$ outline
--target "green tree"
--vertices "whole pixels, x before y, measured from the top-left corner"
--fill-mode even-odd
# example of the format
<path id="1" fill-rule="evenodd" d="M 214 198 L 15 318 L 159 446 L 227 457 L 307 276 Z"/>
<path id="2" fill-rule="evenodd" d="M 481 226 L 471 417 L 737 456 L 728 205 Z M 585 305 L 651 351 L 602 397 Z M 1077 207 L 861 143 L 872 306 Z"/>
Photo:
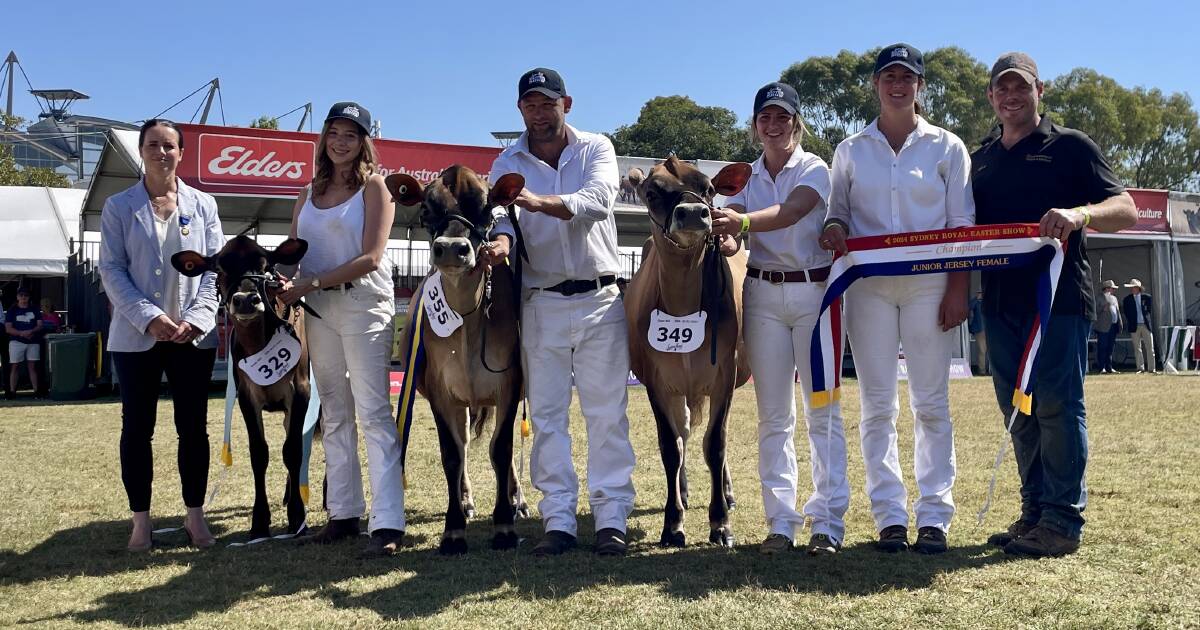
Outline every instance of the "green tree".
<path id="1" fill-rule="evenodd" d="M 879 115 L 878 101 L 871 78 L 879 48 L 860 53 L 844 50 L 835 56 L 812 57 L 789 66 L 781 74 L 781 80 L 795 87 L 800 98 L 800 114 L 815 137 L 805 145 L 807 149 L 830 161 L 834 147 L 845 138 L 860 131 Z M 926 85 L 920 98 L 926 119 L 959 135 L 970 148 L 976 146 L 995 122 L 986 98 L 988 69 L 959 47 L 948 47 L 934 50 L 925 55 Z"/>
<path id="2" fill-rule="evenodd" d="M 1049 82 L 1046 86 L 1043 100 L 1046 113 L 1059 123 L 1085 132 L 1095 141 L 1122 181 L 1133 187 L 1196 190 L 1200 173 L 1200 121 L 1189 96 L 1177 93 L 1167 96 L 1157 89 L 1125 88 L 1109 77 L 1087 68 L 1078 68 Z"/>
<path id="3" fill-rule="evenodd" d="M 10 144 L 0 144 L 0 185 L 11 186 L 37 186 L 66 188 L 70 186 L 70 179 L 48 168 L 18 166 Z M 0 113 L 0 128 L 16 131 L 23 130 L 26 120 L 18 116 Z"/>
<path id="4" fill-rule="evenodd" d="M 249 124 L 251 128 L 278 130 L 279 128 L 278 120 L 272 117 L 263 115 L 256 119 Z"/>
<path id="5" fill-rule="evenodd" d="M 622 126 L 610 135 L 618 155 L 654 157 L 665 157 L 674 154 L 683 159 L 736 160 L 754 159 L 757 154 L 750 145 L 746 128 L 738 126 L 736 115 L 728 109 L 712 106 L 700 106 L 687 96 L 660 96 L 652 99 L 643 106 L 635 124 Z"/>

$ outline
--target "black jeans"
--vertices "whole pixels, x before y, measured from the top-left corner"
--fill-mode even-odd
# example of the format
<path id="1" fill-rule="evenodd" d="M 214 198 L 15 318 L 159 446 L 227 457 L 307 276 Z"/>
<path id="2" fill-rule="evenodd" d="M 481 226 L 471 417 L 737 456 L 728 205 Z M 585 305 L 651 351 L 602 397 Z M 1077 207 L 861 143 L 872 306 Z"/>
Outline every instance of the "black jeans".
<path id="1" fill-rule="evenodd" d="M 152 440 L 156 419 L 161 379 L 165 371 L 174 409 L 174 420 L 178 441 L 177 458 L 184 502 L 187 507 L 202 507 L 205 499 L 210 458 L 207 428 L 207 397 L 216 353 L 216 349 L 198 349 L 190 344 L 158 342 L 152 349 L 141 352 L 112 352 L 113 365 L 119 380 L 122 403 L 122 429 L 120 441 L 121 475 L 132 512 L 149 511 L 153 476 Z"/>
<path id="2" fill-rule="evenodd" d="M 1109 331 L 1103 332 L 1097 331 L 1097 370 L 1112 370 L 1112 355 L 1114 350 L 1116 337 L 1119 331 L 1119 326 L 1115 323 L 1110 326 Z"/>

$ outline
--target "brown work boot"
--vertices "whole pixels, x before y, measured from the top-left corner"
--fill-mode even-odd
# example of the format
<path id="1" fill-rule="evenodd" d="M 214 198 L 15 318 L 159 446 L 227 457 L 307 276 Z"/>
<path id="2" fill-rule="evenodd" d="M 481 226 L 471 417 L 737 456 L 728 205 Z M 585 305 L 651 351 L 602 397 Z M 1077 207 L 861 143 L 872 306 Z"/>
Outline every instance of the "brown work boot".
<path id="1" fill-rule="evenodd" d="M 563 531 L 555 530 L 551 530 L 546 532 L 545 536 L 532 550 L 533 555 L 537 557 L 558 556 L 572 549 L 576 546 L 576 537 Z"/>
<path id="2" fill-rule="evenodd" d="M 604 528 L 596 532 L 596 541 L 594 549 L 595 554 L 599 556 L 625 556 L 627 549 L 626 534 L 615 528 Z"/>
<path id="3" fill-rule="evenodd" d="M 343 540 L 360 536 L 359 518 L 349 518 L 347 519 L 332 519 L 316 534 L 299 539 L 299 544 L 331 544 Z"/>
<path id="4" fill-rule="evenodd" d="M 917 540 L 913 548 L 914 551 L 924 554 L 939 554 L 948 551 L 948 544 L 945 532 L 943 532 L 939 527 L 919 527 Z"/>
<path id="5" fill-rule="evenodd" d="M 907 538 L 907 528 L 903 525 L 895 525 L 884 528 L 879 534 L 879 539 L 876 544 L 876 549 L 883 552 L 894 553 L 907 550 L 909 546 Z"/>
<path id="6" fill-rule="evenodd" d="M 784 534 L 772 533 L 760 544 L 759 551 L 765 555 L 775 555 L 791 551 L 793 547 L 793 541 Z"/>
<path id="7" fill-rule="evenodd" d="M 1005 531 L 996 533 L 990 536 L 987 541 L 989 545 L 1000 547 L 1004 547 L 1014 540 L 1023 536 L 1030 532 L 1037 525 L 1026 520 L 1018 519 L 1011 524 Z"/>
<path id="8" fill-rule="evenodd" d="M 360 555 L 364 558 L 370 558 L 388 556 L 395 554 L 403 544 L 403 540 L 405 534 L 403 530 L 391 529 L 378 529 L 370 533 L 370 538 L 367 545 Z"/>
<path id="9" fill-rule="evenodd" d="M 1036 557 L 1057 557 L 1066 555 L 1076 552 L 1080 545 L 1080 540 L 1066 536 L 1046 527 L 1037 526 L 1023 536 L 1012 541 L 1004 547 L 1005 554 L 1024 555 Z"/>

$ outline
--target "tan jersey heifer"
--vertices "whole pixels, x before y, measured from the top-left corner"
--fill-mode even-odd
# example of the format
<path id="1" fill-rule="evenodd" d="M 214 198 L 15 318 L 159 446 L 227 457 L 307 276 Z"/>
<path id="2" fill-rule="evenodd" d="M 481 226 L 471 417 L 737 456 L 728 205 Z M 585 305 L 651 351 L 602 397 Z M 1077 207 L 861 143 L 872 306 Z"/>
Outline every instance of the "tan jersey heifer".
<path id="1" fill-rule="evenodd" d="M 523 385 L 517 318 L 518 301 L 513 275 L 507 264 L 488 269 L 477 253 L 492 223 L 492 208 L 510 205 L 524 186 L 524 178 L 515 174 L 504 175 L 489 192 L 486 182 L 465 166 L 451 166 L 424 189 L 414 178 L 403 174 L 390 175 L 386 182 L 394 198 L 403 205 L 421 205 L 421 222 L 430 234 L 432 269 L 414 295 L 410 308 L 417 308 L 417 300 L 431 285 L 437 296 L 426 296 L 425 302 L 436 305 L 440 317 L 446 307 L 462 320 L 452 331 L 428 316 L 422 319 L 422 334 L 426 359 L 416 381 L 417 390 L 428 400 L 437 426 L 443 466 L 449 493 L 445 529 L 438 551 L 444 554 L 466 553 L 465 522 L 475 513 L 464 459 L 471 439 L 480 435 L 487 415 L 483 408 L 494 408 L 496 420 L 489 452 L 497 481 L 497 497 L 493 515 L 494 533 L 491 543 L 493 549 L 513 549 L 519 542 L 514 526 L 517 513 L 528 514 L 513 468 L 513 428 Z M 416 312 L 412 311 L 402 347 L 412 335 Z"/>
<path id="2" fill-rule="evenodd" d="M 711 202 L 715 194 L 731 195 L 741 190 L 751 174 L 748 163 L 726 165 L 712 181 L 693 166 L 672 157 L 653 169 L 639 190 L 654 227 L 640 267 L 627 288 L 624 299 L 629 329 L 630 366 L 645 387 L 656 422 L 668 489 L 664 527 L 660 541 L 664 546 L 685 546 L 683 523 L 688 498 L 685 463 L 686 447 L 693 420 L 699 420 L 708 401 L 708 426 L 703 439 L 704 458 L 711 472 L 710 542 L 730 547 L 735 543 L 728 512 L 735 506 L 725 452 L 727 419 L 734 389 L 749 380 L 749 364 L 741 348 L 741 293 L 746 270 L 746 255 L 743 250 L 728 258 L 720 255 L 711 238 Z M 690 319 L 690 324 L 674 318 Z"/>

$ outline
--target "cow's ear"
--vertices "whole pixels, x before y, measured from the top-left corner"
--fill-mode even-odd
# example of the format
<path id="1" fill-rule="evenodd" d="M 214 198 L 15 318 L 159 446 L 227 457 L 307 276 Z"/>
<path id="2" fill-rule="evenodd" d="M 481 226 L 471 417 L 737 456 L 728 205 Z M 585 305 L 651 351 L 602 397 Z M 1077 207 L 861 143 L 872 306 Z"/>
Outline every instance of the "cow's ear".
<path id="1" fill-rule="evenodd" d="M 306 240 L 295 238 L 289 238 L 281 243 L 273 250 L 268 255 L 268 261 L 273 265 L 277 264 L 289 266 L 298 264 L 305 254 L 309 245 Z"/>
<path id="2" fill-rule="evenodd" d="M 720 170 L 712 182 L 718 193 L 724 196 L 733 196 L 742 190 L 752 175 L 752 165 L 742 162 L 727 165 Z"/>
<path id="3" fill-rule="evenodd" d="M 522 175 L 515 173 L 508 173 L 499 178 L 489 191 L 488 205 L 492 207 L 499 206 L 507 206 L 513 204 L 525 185 L 525 180 Z"/>
<path id="4" fill-rule="evenodd" d="M 173 267 L 182 274 L 189 277 L 195 277 L 207 271 L 215 271 L 215 266 L 214 257 L 206 257 L 192 250 L 179 252 L 171 257 L 171 262 Z"/>
<path id="5" fill-rule="evenodd" d="M 398 173 L 388 176 L 385 180 L 385 185 L 392 195 L 393 201 L 405 206 L 413 206 L 418 205 L 423 201 L 424 197 L 421 184 L 410 175 Z"/>

